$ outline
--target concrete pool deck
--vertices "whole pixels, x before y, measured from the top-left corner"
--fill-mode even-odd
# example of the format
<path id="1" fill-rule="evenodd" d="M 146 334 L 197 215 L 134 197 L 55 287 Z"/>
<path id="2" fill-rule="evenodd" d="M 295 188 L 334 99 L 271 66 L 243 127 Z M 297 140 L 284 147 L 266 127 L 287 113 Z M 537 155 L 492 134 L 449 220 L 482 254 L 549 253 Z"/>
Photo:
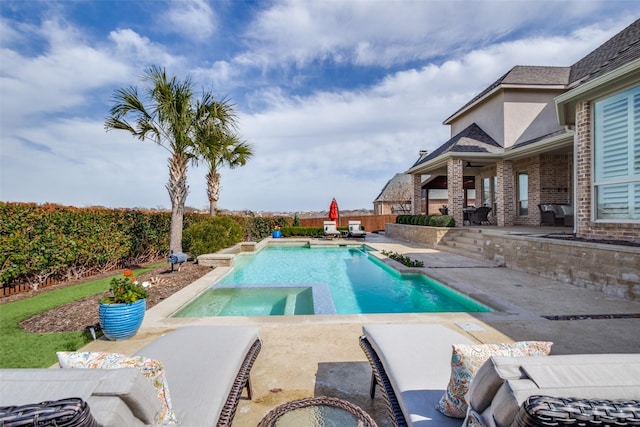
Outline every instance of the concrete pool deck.
<path id="1" fill-rule="evenodd" d="M 227 270 L 217 268 L 204 277 L 147 312 L 143 326 L 136 336 L 126 341 L 114 342 L 101 339 L 84 346 L 83 351 L 107 351 L 131 354 L 163 333 L 183 325 L 205 324 L 226 325 L 255 325 L 260 327 L 263 347 L 252 369 L 253 401 L 242 400 L 232 426 L 255 426 L 264 415 L 276 406 L 297 398 L 325 395 L 343 398 L 361 407 L 375 419 L 379 426 L 391 426 L 379 392 L 373 402 L 368 397 L 371 371 L 358 342 L 363 325 L 378 323 L 422 323 L 441 324 L 468 336 L 478 342 L 503 342 L 525 340 L 546 340 L 555 342 L 551 354 L 604 353 L 640 353 L 640 303 L 493 265 L 485 262 L 388 238 L 382 235 L 368 234 L 365 243 L 378 250 L 394 251 L 424 261 L 424 272 L 436 279 L 497 309 L 490 313 L 459 313 L 252 317 L 166 318 L 174 309 L 190 300 Z M 571 315 L 586 317 L 579 320 L 550 320 L 546 317 Z M 615 318 L 591 318 L 587 315 L 606 315 Z M 346 243 L 335 239 L 334 244 Z"/>

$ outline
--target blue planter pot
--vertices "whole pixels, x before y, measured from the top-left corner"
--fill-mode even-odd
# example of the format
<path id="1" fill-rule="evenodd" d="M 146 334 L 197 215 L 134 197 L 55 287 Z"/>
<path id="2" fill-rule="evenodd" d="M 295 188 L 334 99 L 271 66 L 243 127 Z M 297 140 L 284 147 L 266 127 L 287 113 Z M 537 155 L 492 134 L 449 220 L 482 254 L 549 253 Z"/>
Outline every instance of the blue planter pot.
<path id="1" fill-rule="evenodd" d="M 272 232 L 272 237 L 275 238 L 280 238 L 282 237 L 282 233 L 281 230 L 276 230 Z"/>
<path id="2" fill-rule="evenodd" d="M 127 304 L 110 304 L 100 303 L 99 312 L 99 321 L 105 336 L 110 340 L 122 340 L 130 338 L 135 335 L 142 323 L 146 309 L 146 299 L 142 299 L 133 303 Z"/>

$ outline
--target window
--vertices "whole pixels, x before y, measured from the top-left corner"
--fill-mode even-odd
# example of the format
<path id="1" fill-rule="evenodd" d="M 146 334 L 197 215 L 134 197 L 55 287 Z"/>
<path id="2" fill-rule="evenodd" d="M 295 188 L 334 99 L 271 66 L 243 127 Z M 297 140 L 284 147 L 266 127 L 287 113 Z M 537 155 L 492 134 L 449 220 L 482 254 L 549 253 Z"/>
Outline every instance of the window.
<path id="1" fill-rule="evenodd" d="M 489 178 L 482 178 L 482 205 L 492 208 L 492 215 L 496 216 L 497 212 L 497 198 L 496 194 L 497 186 L 497 178 L 498 177 L 494 176 Z"/>
<path id="2" fill-rule="evenodd" d="M 594 176 L 594 191 L 596 207 L 595 219 L 604 220 L 640 220 L 640 85 L 631 89 L 595 103 Z"/>
<path id="3" fill-rule="evenodd" d="M 528 216 L 528 173 L 524 172 L 525 173 L 518 173 L 518 185 L 517 189 L 518 205 L 518 216 Z"/>

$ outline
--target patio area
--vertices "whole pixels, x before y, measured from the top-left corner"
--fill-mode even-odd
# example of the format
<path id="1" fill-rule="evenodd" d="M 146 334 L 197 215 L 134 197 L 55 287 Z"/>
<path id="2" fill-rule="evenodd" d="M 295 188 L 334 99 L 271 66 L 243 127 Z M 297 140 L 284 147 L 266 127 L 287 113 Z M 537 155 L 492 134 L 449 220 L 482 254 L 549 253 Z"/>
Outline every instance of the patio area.
<path id="1" fill-rule="evenodd" d="M 477 260 L 370 233 L 364 243 L 377 249 L 404 253 L 423 261 L 425 272 L 438 280 L 495 308 L 491 313 L 458 313 L 424 314 L 303 316 L 188 318 L 171 319 L 165 318 L 172 306 L 188 300 L 213 281 L 220 272 L 216 269 L 178 294 L 148 311 L 141 331 L 133 338 L 124 342 L 95 341 L 82 349 L 89 351 L 108 351 L 131 354 L 166 331 L 185 325 L 256 325 L 260 327 L 263 348 L 252 369 L 253 400 L 242 400 L 234 420 L 233 426 L 254 426 L 274 407 L 298 398 L 326 395 L 342 398 L 361 407 L 373 417 L 379 426 L 391 426 L 380 392 L 372 402 L 369 397 L 370 367 L 358 343 L 363 325 L 397 323 L 440 324 L 481 343 L 538 340 L 554 341 L 552 354 L 603 353 L 640 353 L 640 303 L 611 296 Z M 553 320 L 564 316 L 579 316 L 574 320 Z M 611 318 L 600 318 L 605 314 Z"/>

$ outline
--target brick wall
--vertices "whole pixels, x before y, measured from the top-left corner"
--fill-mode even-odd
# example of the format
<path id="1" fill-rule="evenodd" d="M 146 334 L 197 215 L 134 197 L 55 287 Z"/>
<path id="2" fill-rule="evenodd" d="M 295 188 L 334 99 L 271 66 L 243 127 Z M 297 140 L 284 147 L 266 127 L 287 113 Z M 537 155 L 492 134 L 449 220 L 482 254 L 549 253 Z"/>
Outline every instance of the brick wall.
<path id="1" fill-rule="evenodd" d="M 453 216 L 457 227 L 463 225 L 464 192 L 463 185 L 463 161 L 459 159 L 449 159 L 447 167 L 448 201 L 449 215 Z"/>
<path id="2" fill-rule="evenodd" d="M 497 216 L 498 226 L 510 226 L 514 224 L 515 210 L 515 190 L 514 183 L 513 166 L 511 161 L 505 161 L 501 160 L 497 162 L 496 171 L 498 183 L 497 198 L 498 209 Z"/>
<path id="3" fill-rule="evenodd" d="M 544 155 L 540 156 L 542 183 L 541 188 L 540 203 L 572 204 L 572 198 L 573 190 L 572 179 L 573 159 L 572 154 L 567 154 L 563 155 Z"/>
<path id="4" fill-rule="evenodd" d="M 421 194 L 422 174 L 413 174 L 412 177 L 413 188 L 412 209 L 412 214 L 418 215 L 422 213 L 423 204 L 421 200 Z"/>

